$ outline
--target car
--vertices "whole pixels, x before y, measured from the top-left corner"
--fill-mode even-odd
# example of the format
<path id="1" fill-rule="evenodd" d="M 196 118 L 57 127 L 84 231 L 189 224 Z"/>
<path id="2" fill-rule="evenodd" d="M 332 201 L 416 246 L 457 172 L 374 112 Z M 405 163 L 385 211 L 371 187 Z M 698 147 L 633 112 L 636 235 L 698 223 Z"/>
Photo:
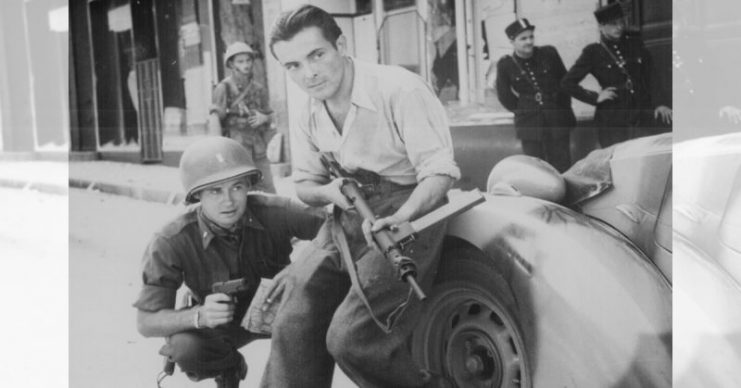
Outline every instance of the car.
<path id="1" fill-rule="evenodd" d="M 633 140 L 591 153 L 561 176 L 546 162 L 522 155 L 505 158 L 491 170 L 484 202 L 448 221 L 441 262 L 422 320 L 412 336 L 411 347 L 415 359 L 426 368 L 444 376 L 457 387 L 670 387 L 672 382 L 672 269 L 671 250 L 672 146 L 671 133 Z"/>
<path id="2" fill-rule="evenodd" d="M 676 184 L 673 221 L 674 261 L 676 280 L 674 299 L 675 312 L 674 383 L 676 387 L 710 386 L 715 387 L 741 387 L 741 264 L 741 133 L 695 139 L 679 143 L 675 147 L 675 164 L 677 169 Z"/>

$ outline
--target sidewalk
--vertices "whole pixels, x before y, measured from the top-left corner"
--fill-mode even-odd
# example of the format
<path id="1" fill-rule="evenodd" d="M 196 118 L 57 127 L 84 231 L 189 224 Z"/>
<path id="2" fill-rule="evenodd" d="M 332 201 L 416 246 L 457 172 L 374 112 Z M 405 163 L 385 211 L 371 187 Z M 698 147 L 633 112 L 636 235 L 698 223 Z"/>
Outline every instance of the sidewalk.
<path id="1" fill-rule="evenodd" d="M 0 161 L 0 187 L 15 188 L 27 190 L 34 190 L 46 193 L 64 195 L 68 195 L 68 166 L 66 162 L 39 161 Z"/>
<path id="2" fill-rule="evenodd" d="M 59 162 L 37 161 L 1 161 L 0 166 L 0 187 L 28 189 L 54 194 L 67 195 L 70 188 L 97 191 L 152 202 L 168 204 L 181 204 L 184 198 L 177 168 L 160 165 L 148 165 L 105 161 Z M 274 180 L 278 194 L 295 197 L 294 188 L 289 176 Z"/>

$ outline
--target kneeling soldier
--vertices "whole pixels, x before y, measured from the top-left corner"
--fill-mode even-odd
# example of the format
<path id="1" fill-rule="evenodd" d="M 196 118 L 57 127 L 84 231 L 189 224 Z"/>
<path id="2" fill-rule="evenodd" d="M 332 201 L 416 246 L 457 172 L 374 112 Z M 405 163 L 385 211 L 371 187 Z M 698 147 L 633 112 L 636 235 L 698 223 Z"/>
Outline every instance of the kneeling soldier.
<path id="1" fill-rule="evenodd" d="M 321 210 L 311 209 L 290 199 L 268 194 L 248 193 L 261 176 L 244 147 L 233 140 L 220 137 L 212 137 L 192 145 L 183 153 L 180 163 L 180 176 L 186 192 L 186 203 L 199 203 L 172 221 L 154 235 L 143 257 L 143 286 L 134 307 L 138 308 L 137 323 L 138 331 L 146 337 L 166 337 L 166 343 L 159 352 L 178 365 L 194 381 L 216 377 L 217 387 L 238 387 L 240 380 L 246 376 L 247 367 L 238 349 L 253 340 L 266 337 L 246 331 L 240 324 L 261 278 L 271 278 L 288 265 L 292 238 L 313 239 L 324 219 Z M 235 301 L 229 295 L 211 292 L 212 284 L 233 279 L 245 279 L 247 284 L 255 285 Z M 195 307 L 183 310 L 175 310 L 176 291 L 183 283 L 192 291 Z"/>

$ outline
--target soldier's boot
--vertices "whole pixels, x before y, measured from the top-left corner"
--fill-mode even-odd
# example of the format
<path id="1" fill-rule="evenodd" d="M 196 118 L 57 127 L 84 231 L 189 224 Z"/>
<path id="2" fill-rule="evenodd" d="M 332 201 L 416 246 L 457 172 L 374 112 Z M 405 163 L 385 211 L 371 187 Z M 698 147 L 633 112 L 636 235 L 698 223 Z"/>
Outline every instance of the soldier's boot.
<path id="1" fill-rule="evenodd" d="M 248 368 L 246 363 L 243 358 L 240 365 L 236 368 L 230 369 L 224 372 L 220 375 L 215 378 L 217 388 L 238 388 L 241 380 L 244 380 L 247 374 Z"/>

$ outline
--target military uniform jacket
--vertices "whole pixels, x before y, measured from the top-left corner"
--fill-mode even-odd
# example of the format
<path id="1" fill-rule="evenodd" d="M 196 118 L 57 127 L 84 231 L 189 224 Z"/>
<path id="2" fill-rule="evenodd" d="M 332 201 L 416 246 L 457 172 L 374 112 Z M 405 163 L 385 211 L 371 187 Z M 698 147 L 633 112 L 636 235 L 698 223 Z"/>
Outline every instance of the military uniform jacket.
<path id="1" fill-rule="evenodd" d="M 635 126 L 641 111 L 653 109 L 649 88 L 650 74 L 650 56 L 643 43 L 637 35 L 626 33 L 620 40 L 613 42 L 604 40 L 600 43 L 590 44 L 584 48 L 580 56 L 564 77 L 561 83 L 563 89 L 573 97 L 588 104 L 596 105 L 594 120 L 598 126 L 627 127 Z M 581 87 L 580 82 L 589 74 L 593 75 L 602 89 L 614 86 L 617 90 L 617 98 L 597 104 L 598 93 Z M 618 63 L 623 63 L 622 70 Z"/>
<path id="2" fill-rule="evenodd" d="M 533 56 L 527 59 L 514 58 L 514 54 L 504 56 L 497 62 L 497 71 L 496 88 L 498 97 L 503 106 L 515 114 L 515 125 L 518 137 L 523 140 L 541 140 L 543 130 L 553 131 L 553 135 L 557 137 L 563 137 L 568 135 L 571 127 L 575 126 L 575 118 L 571 105 L 571 97 L 561 90 L 560 82 L 566 70 L 558 51 L 552 46 L 534 47 Z M 539 90 L 541 97 L 541 103 L 536 98 Z"/>
<path id="3" fill-rule="evenodd" d="M 302 203 L 283 197 L 259 193 L 249 193 L 247 207 L 241 222 L 238 240 L 230 242 L 225 238 L 218 236 L 202 216 L 200 205 L 194 206 L 163 227 L 151 240 L 144 254 L 142 262 L 142 288 L 134 307 L 146 311 L 156 311 L 174 308 L 177 289 L 184 283 L 193 293 L 194 298 L 199 305 L 211 291 L 212 283 L 246 277 L 251 285 L 259 284 L 259 278 L 271 278 L 289 264 L 292 250 L 291 238 L 296 237 L 302 239 L 313 239 L 326 218 L 321 208 L 311 208 Z M 238 310 L 242 315 L 251 299 L 251 293 L 248 298 L 241 298 Z"/>

